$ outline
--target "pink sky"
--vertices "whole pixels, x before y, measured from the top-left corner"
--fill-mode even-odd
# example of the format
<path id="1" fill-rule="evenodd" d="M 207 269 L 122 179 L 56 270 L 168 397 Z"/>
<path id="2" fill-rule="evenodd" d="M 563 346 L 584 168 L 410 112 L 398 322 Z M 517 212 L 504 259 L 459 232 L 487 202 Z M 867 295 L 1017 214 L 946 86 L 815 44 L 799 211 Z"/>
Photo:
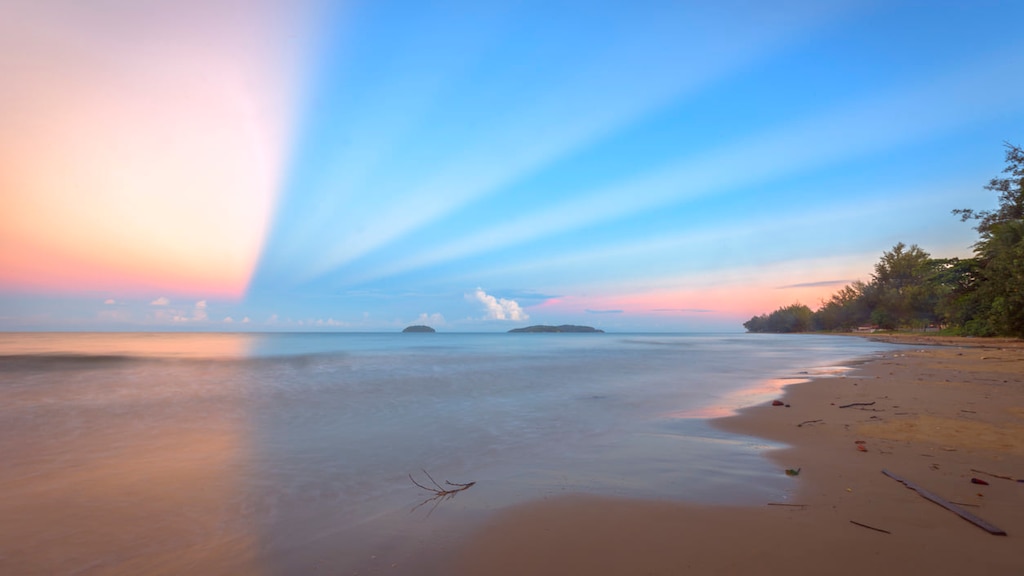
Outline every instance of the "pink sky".
<path id="1" fill-rule="evenodd" d="M 0 213 L 0 285 L 15 289 L 47 291 L 105 290 L 114 294 L 162 292 L 237 297 L 243 293 L 258 256 L 284 167 L 300 73 L 298 44 L 308 11 L 300 4 L 265 1 L 240 3 L 179 1 L 93 3 L 71 1 L 10 2 L 0 9 L 0 70 L 6 79 L 0 102 L 0 181 L 4 208 Z"/>

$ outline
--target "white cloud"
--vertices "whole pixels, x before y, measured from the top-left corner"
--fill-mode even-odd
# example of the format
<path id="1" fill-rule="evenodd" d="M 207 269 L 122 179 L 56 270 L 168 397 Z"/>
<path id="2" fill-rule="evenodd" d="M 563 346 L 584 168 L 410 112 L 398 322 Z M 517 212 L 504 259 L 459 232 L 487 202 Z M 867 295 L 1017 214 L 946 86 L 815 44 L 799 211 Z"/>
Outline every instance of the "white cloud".
<path id="1" fill-rule="evenodd" d="M 155 306 L 167 306 L 171 303 L 169 299 L 161 296 L 151 302 L 150 301 L 150 305 Z"/>
<path id="2" fill-rule="evenodd" d="M 344 326 L 344 323 L 331 318 L 324 319 L 320 318 L 314 321 L 310 319 L 310 324 L 313 324 L 317 326 L 326 326 L 337 327 Z"/>
<path id="3" fill-rule="evenodd" d="M 445 319 L 441 313 L 432 313 L 434 314 L 421 313 L 418 318 L 414 322 L 415 324 L 430 325 L 445 325 Z"/>
<path id="4" fill-rule="evenodd" d="M 205 300 L 201 300 L 196 302 L 193 312 L 192 319 L 198 321 L 204 321 L 208 319 L 208 314 L 206 310 L 207 304 Z"/>
<path id="5" fill-rule="evenodd" d="M 223 319 L 223 322 L 229 324 L 234 322 L 233 318 L 229 316 Z"/>
<path id="6" fill-rule="evenodd" d="M 113 299 L 106 299 L 104 302 L 104 304 L 108 305 L 112 305 L 116 304 L 116 301 Z"/>
<path id="7" fill-rule="evenodd" d="M 513 300 L 502 298 L 497 298 L 486 293 L 483 289 L 478 287 L 473 294 L 467 294 L 467 299 L 475 300 L 481 303 L 485 306 L 487 312 L 486 319 L 495 320 L 500 320 L 521 321 L 528 320 L 529 316 L 525 313 L 517 302 Z"/>
<path id="8" fill-rule="evenodd" d="M 240 321 L 244 324 L 250 323 L 250 318 L 247 316 Z"/>

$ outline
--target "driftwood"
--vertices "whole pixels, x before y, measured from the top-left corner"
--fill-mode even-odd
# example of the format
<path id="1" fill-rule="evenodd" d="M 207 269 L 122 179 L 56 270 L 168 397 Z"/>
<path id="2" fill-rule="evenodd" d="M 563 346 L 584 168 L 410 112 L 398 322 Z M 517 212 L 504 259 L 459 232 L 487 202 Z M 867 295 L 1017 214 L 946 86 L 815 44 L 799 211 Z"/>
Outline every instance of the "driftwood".
<path id="1" fill-rule="evenodd" d="M 800 423 L 795 426 L 800 427 L 801 427 L 805 425 L 823 422 L 823 419 L 816 419 L 814 420 L 808 420 Z"/>
<path id="2" fill-rule="evenodd" d="M 456 494 L 469 488 L 475 485 L 476 482 L 462 483 L 454 483 L 446 480 L 445 485 L 452 488 L 443 488 L 425 469 L 421 469 L 433 485 L 433 488 L 420 483 L 409 473 L 409 477 L 413 484 L 433 495 L 414 507 L 411 511 L 414 511 L 426 504 L 432 502 L 434 503 L 427 515 L 429 516 L 440 503 L 440 502 L 454 498 Z"/>
<path id="3" fill-rule="evenodd" d="M 887 534 L 891 534 L 891 532 L 887 530 L 875 527 L 865 524 L 852 520 L 848 521 L 855 525 L 875 531 Z"/>
<path id="4" fill-rule="evenodd" d="M 840 405 L 839 408 L 847 408 L 857 406 L 872 406 L 877 402 L 873 401 L 871 402 L 856 402 L 844 405 Z"/>
<path id="5" fill-rule="evenodd" d="M 1006 532 L 956 505 L 946 500 L 887 470 L 883 469 L 882 473 L 891 478 L 903 484 L 908 488 L 913 490 L 923 497 L 941 506 L 994 535 L 998 535 L 1007 536 Z"/>
<path id="6" fill-rule="evenodd" d="M 782 503 L 770 502 L 766 504 L 770 506 L 794 507 L 804 508 L 808 506 L 805 504 Z"/>
<path id="7" fill-rule="evenodd" d="M 1008 480 L 1013 481 L 1021 482 L 1023 480 L 1019 480 L 1007 475 L 996 474 L 972 468 L 971 471 L 982 474 L 990 476 L 996 478 Z"/>

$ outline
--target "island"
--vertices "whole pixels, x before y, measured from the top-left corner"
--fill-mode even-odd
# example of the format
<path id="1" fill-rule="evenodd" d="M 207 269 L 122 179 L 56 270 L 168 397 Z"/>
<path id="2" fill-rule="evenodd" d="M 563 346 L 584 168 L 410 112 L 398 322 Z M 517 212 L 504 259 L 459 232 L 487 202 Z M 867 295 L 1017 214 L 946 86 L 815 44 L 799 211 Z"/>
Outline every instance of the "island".
<path id="1" fill-rule="evenodd" d="M 413 325 L 405 328 L 402 332 L 405 333 L 434 333 L 437 331 L 431 327 L 423 325 Z"/>
<path id="2" fill-rule="evenodd" d="M 568 325 L 553 326 L 545 325 L 536 325 L 528 327 L 512 329 L 507 332 L 512 333 L 602 333 L 605 331 L 588 326 Z"/>

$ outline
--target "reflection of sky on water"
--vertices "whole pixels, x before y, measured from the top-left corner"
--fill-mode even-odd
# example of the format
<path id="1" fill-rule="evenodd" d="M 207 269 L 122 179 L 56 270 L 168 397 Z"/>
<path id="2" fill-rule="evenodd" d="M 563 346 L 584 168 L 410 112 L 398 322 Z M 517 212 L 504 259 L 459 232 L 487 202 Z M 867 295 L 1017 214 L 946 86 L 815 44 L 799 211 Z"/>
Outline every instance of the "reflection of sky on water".
<path id="1" fill-rule="evenodd" d="M 890 346 L 854 339 L 815 337 L 641 335 L 171 334 L 58 335 L 0 338 L 0 455 L 0 514 L 16 521 L 4 526 L 1 540 L 19 551 L 6 556 L 12 566 L 31 566 L 46 554 L 44 571 L 68 572 L 106 564 L 128 573 L 195 565 L 231 572 L 314 570 L 317 559 L 330 558 L 332 567 L 356 567 L 367 551 L 431 541 L 433 531 L 464 529 L 494 507 L 568 492 L 719 502 L 750 502 L 772 498 L 791 485 L 763 455 L 771 443 L 716 431 L 686 408 L 736 408 L 777 390 L 797 366 L 824 366 Z M 409 509 L 423 499 L 407 475 L 426 468 L 439 479 L 478 484 L 438 509 L 427 522 L 410 522 Z"/>

